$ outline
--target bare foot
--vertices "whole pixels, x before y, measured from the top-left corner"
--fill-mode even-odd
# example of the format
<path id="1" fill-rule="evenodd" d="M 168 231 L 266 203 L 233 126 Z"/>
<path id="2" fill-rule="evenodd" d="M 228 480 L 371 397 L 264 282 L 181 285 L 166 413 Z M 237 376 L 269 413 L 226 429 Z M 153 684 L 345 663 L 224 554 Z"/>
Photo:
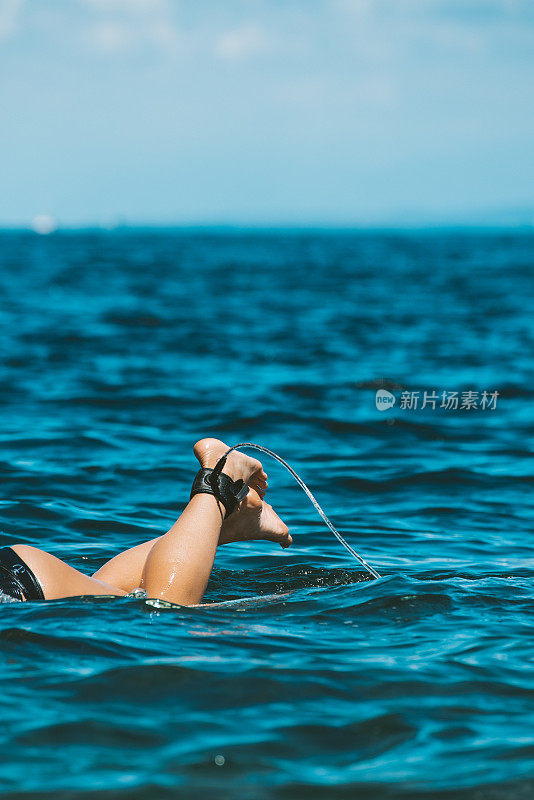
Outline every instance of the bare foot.
<path id="1" fill-rule="evenodd" d="M 264 502 L 256 491 L 251 489 L 246 497 L 235 511 L 223 523 L 219 540 L 219 544 L 224 544 L 241 541 L 260 540 L 268 540 L 279 543 L 283 549 L 291 546 L 292 540 L 287 527 L 274 511 L 271 505 Z"/>
<path id="2" fill-rule="evenodd" d="M 262 499 L 265 495 L 267 486 L 267 476 L 258 460 L 237 451 L 232 450 L 222 471 L 235 481 L 241 479 L 257 492 Z M 206 438 L 197 442 L 194 447 L 194 453 L 202 468 L 212 469 L 230 447 L 218 439 Z"/>

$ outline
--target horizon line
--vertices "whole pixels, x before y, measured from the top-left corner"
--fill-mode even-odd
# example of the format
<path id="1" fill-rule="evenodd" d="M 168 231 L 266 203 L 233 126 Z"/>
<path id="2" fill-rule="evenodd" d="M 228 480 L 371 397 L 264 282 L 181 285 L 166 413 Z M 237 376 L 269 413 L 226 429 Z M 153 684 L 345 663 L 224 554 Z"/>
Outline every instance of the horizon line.
<path id="1" fill-rule="evenodd" d="M 342 222 L 338 223 L 328 222 L 150 222 L 127 221 L 114 223 L 90 222 L 63 223 L 56 221 L 43 229 L 33 223 L 5 223 L 0 220 L 0 233 L 13 232 L 30 233 L 37 235 L 48 235 L 89 231 L 108 233 L 123 231 L 221 231 L 276 231 L 337 232 L 395 231 L 470 230 L 521 230 L 525 231 L 534 230 L 534 219 L 527 221 L 491 221 L 470 222 L 466 221 L 406 222 L 376 222 L 360 223 Z"/>

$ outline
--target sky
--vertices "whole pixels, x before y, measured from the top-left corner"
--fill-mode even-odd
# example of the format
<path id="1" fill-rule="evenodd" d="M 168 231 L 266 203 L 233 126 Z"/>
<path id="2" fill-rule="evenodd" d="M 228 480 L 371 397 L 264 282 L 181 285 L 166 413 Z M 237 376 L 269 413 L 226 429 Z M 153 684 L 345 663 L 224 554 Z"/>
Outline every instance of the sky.
<path id="1" fill-rule="evenodd" d="M 330 225 L 534 223 L 534 0 L 0 0 L 0 226 L 27 225 L 37 215 L 52 215 L 64 226 L 133 224 Z"/>

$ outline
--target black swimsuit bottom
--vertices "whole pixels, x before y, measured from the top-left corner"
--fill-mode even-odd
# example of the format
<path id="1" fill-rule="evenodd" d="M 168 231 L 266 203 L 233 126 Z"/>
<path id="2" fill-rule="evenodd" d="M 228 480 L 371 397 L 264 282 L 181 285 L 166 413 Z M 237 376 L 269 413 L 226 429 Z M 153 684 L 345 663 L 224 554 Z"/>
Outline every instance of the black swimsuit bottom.
<path id="1" fill-rule="evenodd" d="M 5 594 L 16 600 L 45 600 L 44 595 L 40 584 L 35 575 L 25 562 L 16 553 L 11 547 L 7 547 L 0 549 L 0 592 Z"/>

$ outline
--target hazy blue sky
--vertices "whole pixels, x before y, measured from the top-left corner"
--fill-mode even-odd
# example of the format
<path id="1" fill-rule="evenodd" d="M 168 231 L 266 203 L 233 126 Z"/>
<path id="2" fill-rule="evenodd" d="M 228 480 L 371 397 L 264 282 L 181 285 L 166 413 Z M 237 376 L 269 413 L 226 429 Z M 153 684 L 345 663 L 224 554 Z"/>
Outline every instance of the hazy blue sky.
<path id="1" fill-rule="evenodd" d="M 38 213 L 51 213 L 64 223 L 113 223 L 118 220 L 154 222 L 333 223 L 367 223 L 495 218 L 520 209 L 534 210 L 534 0 L 0 0 L 0 224 L 25 223 Z"/>

